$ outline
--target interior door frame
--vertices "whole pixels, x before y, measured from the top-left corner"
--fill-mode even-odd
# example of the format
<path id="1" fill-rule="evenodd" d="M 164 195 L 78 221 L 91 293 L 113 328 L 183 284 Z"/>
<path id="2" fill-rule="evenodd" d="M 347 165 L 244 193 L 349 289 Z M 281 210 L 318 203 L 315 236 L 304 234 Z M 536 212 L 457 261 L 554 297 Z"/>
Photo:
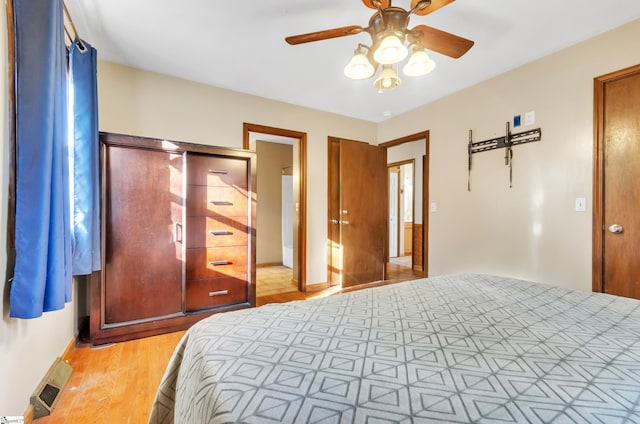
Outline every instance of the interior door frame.
<path id="1" fill-rule="evenodd" d="M 307 289 L 306 278 L 306 250 L 307 216 L 306 212 L 307 196 L 307 133 L 245 122 L 243 125 L 243 149 L 250 150 L 250 132 L 254 132 L 278 136 L 293 138 L 298 140 L 298 170 L 299 168 L 298 183 L 299 191 L 298 208 L 297 249 L 298 256 L 297 260 L 298 272 L 298 290 L 305 293 Z"/>
<path id="2" fill-rule="evenodd" d="M 422 273 L 424 277 L 428 277 L 428 238 L 429 216 L 427 212 L 429 197 L 429 166 L 430 156 L 429 152 L 430 148 L 430 130 L 420 132 L 378 144 L 386 149 L 402 144 L 425 139 L 425 150 L 423 158 L 422 199 L 422 221 L 423 225 L 422 230 Z M 389 246 L 388 231 L 387 236 L 386 245 Z M 388 202 L 388 188 L 387 190 L 387 204 Z M 414 212 L 415 210 L 415 200 L 414 202 Z M 412 265 L 413 263 L 413 253 L 412 255 Z M 414 165 L 414 173 L 415 171 L 415 163 Z M 415 221 L 415 213 L 414 215 L 414 223 Z M 414 192 L 415 195 L 415 187 Z"/>
<path id="3" fill-rule="evenodd" d="M 604 218 L 604 189 L 605 179 L 604 170 L 605 128 L 604 115 L 605 85 L 633 74 L 640 72 L 640 64 L 594 78 L 594 124 L 593 177 L 593 195 L 592 244 L 592 292 L 604 292 L 604 240 L 605 234 L 604 229 L 605 225 Z"/>

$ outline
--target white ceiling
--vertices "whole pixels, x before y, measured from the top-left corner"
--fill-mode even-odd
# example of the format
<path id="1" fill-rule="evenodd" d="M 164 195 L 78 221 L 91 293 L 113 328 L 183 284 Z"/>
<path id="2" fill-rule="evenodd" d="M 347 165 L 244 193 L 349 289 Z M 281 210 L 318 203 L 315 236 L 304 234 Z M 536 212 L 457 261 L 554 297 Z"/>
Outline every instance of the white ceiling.
<path id="1" fill-rule="evenodd" d="M 640 17 L 640 0 L 459 0 L 427 16 L 412 16 L 410 26 L 425 24 L 475 41 L 475 46 L 461 59 L 453 59 L 434 53 L 430 54 L 437 64 L 435 71 L 423 77 L 403 77 L 402 85 L 394 91 L 378 94 L 372 85 L 372 80 L 356 81 L 344 77 L 343 70 L 358 42 L 369 44 L 368 33 L 294 46 L 284 43 L 285 36 L 351 25 L 366 26 L 373 11 L 365 7 L 360 0 L 247 0 L 243 1 L 197 0 L 65 0 L 81 37 L 96 47 L 100 59 L 179 77 L 215 86 L 357 118 L 378 122 L 415 108 Z M 397 0 L 394 5 L 408 9 L 410 0 Z"/>

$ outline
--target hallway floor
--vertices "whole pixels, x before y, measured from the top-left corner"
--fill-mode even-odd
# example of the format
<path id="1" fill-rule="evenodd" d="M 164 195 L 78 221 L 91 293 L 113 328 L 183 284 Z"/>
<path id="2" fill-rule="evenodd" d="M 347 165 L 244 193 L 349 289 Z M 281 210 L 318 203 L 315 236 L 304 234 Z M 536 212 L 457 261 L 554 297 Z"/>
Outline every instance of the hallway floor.
<path id="1" fill-rule="evenodd" d="M 292 280 L 293 278 L 293 270 L 284 266 L 272 266 L 270 267 L 260 267 L 256 268 L 256 297 L 260 297 L 283 293 L 287 293 L 293 291 L 297 291 L 297 287 Z"/>
<path id="2" fill-rule="evenodd" d="M 412 261 L 412 257 L 410 255 L 406 256 L 402 256 L 389 259 L 387 266 L 386 280 L 397 282 L 400 281 L 413 280 L 411 279 L 421 278 L 421 276 L 418 272 L 413 270 L 411 265 Z"/>

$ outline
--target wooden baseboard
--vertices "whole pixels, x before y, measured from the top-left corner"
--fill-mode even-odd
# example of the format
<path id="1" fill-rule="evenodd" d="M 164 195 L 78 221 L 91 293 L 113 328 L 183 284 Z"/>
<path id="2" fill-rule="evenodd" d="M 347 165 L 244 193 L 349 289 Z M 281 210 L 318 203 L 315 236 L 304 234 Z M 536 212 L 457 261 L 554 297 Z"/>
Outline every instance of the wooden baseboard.
<path id="1" fill-rule="evenodd" d="M 77 338 L 75 336 L 69 343 L 62 354 L 61 357 L 63 360 L 68 361 L 71 355 L 72 354 L 76 347 L 77 342 Z"/>
<path id="2" fill-rule="evenodd" d="M 283 263 L 281 262 L 272 262 L 270 263 L 264 263 L 256 264 L 256 268 L 272 267 L 279 266 L 283 266 Z"/>
<path id="3" fill-rule="evenodd" d="M 31 403 L 29 405 L 23 416 L 24 418 L 24 424 L 32 424 L 34 420 L 34 407 Z"/>

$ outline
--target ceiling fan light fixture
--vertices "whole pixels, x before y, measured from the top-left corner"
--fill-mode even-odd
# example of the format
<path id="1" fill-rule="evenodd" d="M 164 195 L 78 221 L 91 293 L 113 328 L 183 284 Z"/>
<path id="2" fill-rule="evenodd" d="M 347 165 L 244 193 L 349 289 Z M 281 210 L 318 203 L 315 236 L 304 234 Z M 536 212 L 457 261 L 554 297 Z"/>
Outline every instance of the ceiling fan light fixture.
<path id="1" fill-rule="evenodd" d="M 380 64 L 394 64 L 399 62 L 407 56 L 408 50 L 399 36 L 392 32 L 384 37 L 374 52 L 374 60 Z"/>
<path id="2" fill-rule="evenodd" d="M 399 77 L 390 65 L 384 65 L 382 70 L 379 76 L 374 82 L 374 86 L 378 91 L 380 93 L 391 90 L 398 87 L 401 83 L 401 79 Z"/>
<path id="3" fill-rule="evenodd" d="M 344 71 L 345 75 L 350 78 L 358 80 L 370 78 L 375 72 L 375 68 L 360 48 L 356 50 L 356 51 L 349 63 L 345 66 Z"/>
<path id="4" fill-rule="evenodd" d="M 401 62 L 406 59 L 411 48 L 412 53 L 407 63 L 402 67 L 404 74 L 410 77 L 425 75 L 434 70 L 436 63 L 428 57 L 425 48 L 455 59 L 460 58 L 474 45 L 474 41 L 425 25 L 410 26 L 410 17 L 415 14 L 421 16 L 427 15 L 455 1 L 456 0 L 410 0 L 410 9 L 392 5 L 392 0 L 361 0 L 366 7 L 376 10 L 371 16 L 367 27 L 352 25 L 285 37 L 285 41 L 290 45 L 294 45 L 366 33 L 370 36 L 371 45 L 358 44 L 353 56 L 344 69 L 344 74 L 351 79 L 359 80 L 371 78 L 375 80 L 373 85 L 380 93 L 400 86 L 401 80 L 397 74 Z M 383 68 L 380 73 L 376 76 L 379 67 Z"/>
<path id="5" fill-rule="evenodd" d="M 436 67 L 435 63 L 428 55 L 423 49 L 414 49 L 413 53 L 409 59 L 408 63 L 403 67 L 403 73 L 408 76 L 420 76 L 425 75 L 432 71 Z"/>

